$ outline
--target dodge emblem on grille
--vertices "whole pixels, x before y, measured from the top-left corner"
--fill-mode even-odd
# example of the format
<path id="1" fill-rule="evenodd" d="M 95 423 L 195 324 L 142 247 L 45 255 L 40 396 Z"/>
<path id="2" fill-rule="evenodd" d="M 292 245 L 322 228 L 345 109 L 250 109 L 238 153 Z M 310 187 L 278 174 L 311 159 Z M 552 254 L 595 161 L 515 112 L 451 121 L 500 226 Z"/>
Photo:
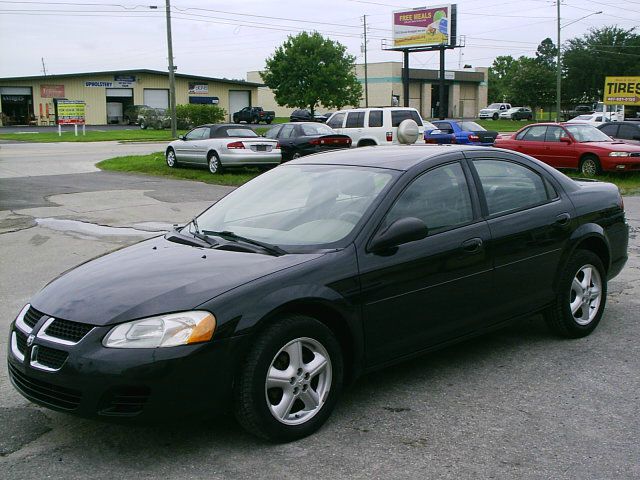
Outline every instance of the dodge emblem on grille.
<path id="1" fill-rule="evenodd" d="M 35 337 L 36 336 L 32 334 L 28 336 L 27 341 L 26 343 L 28 347 L 31 347 L 33 344 Z"/>

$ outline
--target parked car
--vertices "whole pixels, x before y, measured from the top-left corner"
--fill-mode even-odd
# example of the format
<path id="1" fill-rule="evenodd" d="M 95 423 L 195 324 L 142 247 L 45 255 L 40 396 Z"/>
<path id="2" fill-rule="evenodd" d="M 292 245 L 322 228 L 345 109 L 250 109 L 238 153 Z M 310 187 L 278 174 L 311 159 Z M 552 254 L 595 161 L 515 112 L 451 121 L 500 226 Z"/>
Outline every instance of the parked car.
<path id="1" fill-rule="evenodd" d="M 233 113 L 233 122 L 238 123 L 242 122 L 258 124 L 261 122 L 265 122 L 267 124 L 271 124 L 275 117 L 275 111 L 266 111 L 261 107 L 245 107 L 237 112 Z"/>
<path id="2" fill-rule="evenodd" d="M 509 137 L 501 137 L 496 139 L 495 146 L 528 154 L 556 168 L 578 169 L 583 175 L 592 176 L 604 171 L 624 171 L 640 169 L 640 146 L 631 145 L 613 140 L 601 131 L 591 125 L 578 123 L 541 123 L 528 125 Z"/>
<path id="3" fill-rule="evenodd" d="M 640 123 L 633 121 L 629 122 L 625 121 L 626 122 L 609 122 L 599 125 L 597 128 L 613 139 L 636 145 L 640 145 Z"/>
<path id="4" fill-rule="evenodd" d="M 498 114 L 500 119 L 521 120 L 533 120 L 533 113 L 531 109 L 527 107 L 513 107 L 509 109 Z"/>
<path id="5" fill-rule="evenodd" d="M 165 151 L 166 162 L 168 166 L 173 168 L 183 164 L 188 164 L 208 166 L 210 172 L 214 174 L 220 173 L 225 167 L 256 166 L 267 167 L 276 165 L 281 162 L 281 151 L 276 140 L 268 139 L 258 136 L 250 127 L 243 127 L 236 124 L 207 124 L 195 128 L 169 144 Z"/>
<path id="6" fill-rule="evenodd" d="M 258 436 L 277 441 L 291 441 L 312 433 L 327 420 L 344 386 L 364 373 L 543 312 L 552 331 L 574 339 L 591 333 L 604 316 L 608 281 L 618 274 L 627 260 L 628 231 L 620 192 L 612 183 L 574 181 L 530 157 L 503 150 L 454 146 L 394 146 L 335 151 L 298 159 L 267 172 L 228 194 L 185 226 L 83 264 L 59 276 L 33 297 L 9 326 L 8 371 L 13 386 L 28 399 L 47 408 L 89 417 L 163 421 L 190 414 L 197 420 L 232 409 L 241 425 Z M 600 338 L 588 344 L 595 349 Z"/>
<path id="7" fill-rule="evenodd" d="M 429 144 L 449 144 L 453 143 L 464 144 L 488 146 L 492 146 L 498 134 L 498 131 L 488 131 L 483 127 L 472 121 L 439 120 L 433 122 L 434 129 L 426 130 L 424 134 L 425 142 Z"/>
<path id="8" fill-rule="evenodd" d="M 499 114 L 508 110 L 512 108 L 511 104 L 507 103 L 493 103 L 479 111 L 478 118 L 483 119 L 489 119 L 498 120 Z"/>
<path id="9" fill-rule="evenodd" d="M 352 140 L 352 147 L 360 147 L 364 146 L 394 144 L 398 144 L 397 129 L 403 120 L 410 119 L 415 121 L 418 126 L 419 138 L 423 138 L 425 126 L 419 112 L 415 108 L 401 107 L 376 107 L 374 108 L 362 108 L 341 110 L 333 114 L 327 121 L 327 125 L 340 134 L 348 135 Z"/>
<path id="10" fill-rule="evenodd" d="M 330 113 L 322 114 L 316 112 L 312 115 L 310 111 L 306 109 L 297 109 L 292 112 L 290 116 L 290 122 L 316 122 L 325 123 Z"/>
<path id="11" fill-rule="evenodd" d="M 139 118 L 140 110 L 145 109 L 150 109 L 151 107 L 144 105 L 130 105 L 124 109 L 123 118 L 123 123 L 130 125 L 134 124 L 139 125 Z"/>
<path id="12" fill-rule="evenodd" d="M 566 123 L 575 123 L 588 124 L 596 127 L 606 122 L 608 118 L 604 114 L 596 112 L 591 114 L 579 115 L 571 119 Z"/>
<path id="13" fill-rule="evenodd" d="M 583 115 L 589 115 L 595 113 L 593 106 L 589 105 L 576 105 L 572 110 L 562 113 L 562 118 L 566 121 L 570 120 L 578 116 Z"/>
<path id="14" fill-rule="evenodd" d="M 171 125 L 171 118 L 166 109 L 147 107 L 145 108 L 139 108 L 138 113 L 138 118 L 137 122 L 141 129 L 146 129 L 149 127 L 159 130 L 165 128 L 169 128 Z"/>
<path id="15" fill-rule="evenodd" d="M 274 126 L 265 134 L 265 137 L 277 140 L 282 152 L 282 160 L 286 161 L 310 154 L 324 151 L 351 147 L 351 140 L 350 136 L 337 134 L 331 128 L 324 124 L 311 122 L 299 122 L 295 123 L 287 123 Z"/>

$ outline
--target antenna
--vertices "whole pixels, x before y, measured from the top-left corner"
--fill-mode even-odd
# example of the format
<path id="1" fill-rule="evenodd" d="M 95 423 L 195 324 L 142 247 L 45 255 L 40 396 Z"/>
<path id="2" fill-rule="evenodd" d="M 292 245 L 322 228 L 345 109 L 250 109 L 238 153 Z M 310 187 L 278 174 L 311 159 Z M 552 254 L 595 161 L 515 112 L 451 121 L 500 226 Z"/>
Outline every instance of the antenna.
<path id="1" fill-rule="evenodd" d="M 41 57 L 42 65 L 42 71 L 45 77 L 47 74 L 47 72 L 45 62 L 43 57 Z"/>

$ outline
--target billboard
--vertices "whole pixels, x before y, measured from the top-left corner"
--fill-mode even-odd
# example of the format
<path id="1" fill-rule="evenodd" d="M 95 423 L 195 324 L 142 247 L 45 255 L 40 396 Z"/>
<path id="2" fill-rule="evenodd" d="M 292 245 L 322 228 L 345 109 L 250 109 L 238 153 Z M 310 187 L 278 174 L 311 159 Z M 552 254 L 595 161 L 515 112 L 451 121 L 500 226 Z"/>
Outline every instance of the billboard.
<path id="1" fill-rule="evenodd" d="M 70 124 L 77 124 L 81 125 L 85 123 L 85 109 L 86 105 L 84 101 L 72 100 L 57 100 L 57 123 L 61 125 Z"/>
<path id="2" fill-rule="evenodd" d="M 612 76 L 605 78 L 603 101 L 605 105 L 621 105 L 640 106 L 640 76 L 616 77 Z"/>
<path id="3" fill-rule="evenodd" d="M 436 6 L 401 10 L 392 12 L 393 48 L 413 48 L 446 45 L 451 46 L 456 44 L 456 4 L 451 4 Z"/>

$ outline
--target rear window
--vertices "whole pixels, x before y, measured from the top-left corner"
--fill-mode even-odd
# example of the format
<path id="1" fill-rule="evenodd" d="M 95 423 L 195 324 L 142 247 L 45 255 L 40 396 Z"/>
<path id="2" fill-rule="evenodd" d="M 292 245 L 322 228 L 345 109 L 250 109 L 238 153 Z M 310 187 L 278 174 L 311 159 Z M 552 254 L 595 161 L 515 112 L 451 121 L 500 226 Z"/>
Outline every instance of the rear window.
<path id="1" fill-rule="evenodd" d="M 369 127 L 382 127 L 383 123 L 383 114 L 382 110 L 371 110 L 369 113 L 369 118 L 368 123 Z"/>
<path id="2" fill-rule="evenodd" d="M 487 130 L 475 122 L 467 121 L 459 123 L 460 127 L 463 131 L 472 132 L 481 131 L 485 131 Z"/>
<path id="3" fill-rule="evenodd" d="M 355 112 L 348 112 L 347 117 L 345 128 L 360 128 L 364 127 L 364 121 L 365 111 L 359 111 Z"/>
<path id="4" fill-rule="evenodd" d="M 252 129 L 244 128 L 230 128 L 226 130 L 226 136 L 231 137 L 258 137 L 258 136 Z"/>
<path id="5" fill-rule="evenodd" d="M 415 121 L 418 125 L 422 125 L 422 121 L 417 111 L 415 110 L 395 110 L 391 112 L 392 122 L 392 127 L 398 127 L 401 122 L 407 119 L 411 119 Z"/>
<path id="6" fill-rule="evenodd" d="M 330 135 L 334 133 L 331 128 L 324 124 L 304 124 L 300 126 L 304 135 Z"/>
<path id="7" fill-rule="evenodd" d="M 332 128 L 342 128 L 343 123 L 344 119 L 345 113 L 337 113 L 332 116 L 328 122 L 327 120 L 327 125 Z"/>

